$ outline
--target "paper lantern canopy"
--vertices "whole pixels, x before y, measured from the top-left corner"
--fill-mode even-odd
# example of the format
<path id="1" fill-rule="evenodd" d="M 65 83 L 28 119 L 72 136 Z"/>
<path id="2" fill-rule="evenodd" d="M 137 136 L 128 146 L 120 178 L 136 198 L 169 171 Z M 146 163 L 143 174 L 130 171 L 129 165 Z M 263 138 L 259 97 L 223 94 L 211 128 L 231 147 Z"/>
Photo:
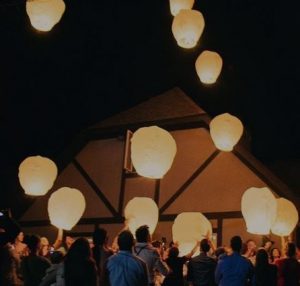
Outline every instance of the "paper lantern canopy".
<path id="1" fill-rule="evenodd" d="M 27 158 L 20 164 L 18 177 L 21 185 L 27 195 L 38 196 L 45 195 L 52 187 L 57 176 L 57 168 L 54 162 L 47 158 L 39 156 L 33 156 Z"/>
<path id="2" fill-rule="evenodd" d="M 193 10 L 188 10 L 180 10 L 180 12 L 174 17 L 172 25 L 172 32 L 176 40 L 178 45 L 183 48 L 187 48 L 187 49 L 195 47 L 201 36 L 204 29 L 205 23 L 203 15 L 199 11 Z"/>
<path id="3" fill-rule="evenodd" d="M 30 19 L 31 25 L 36 29 L 40 31 L 46 32 L 51 30 L 60 20 L 65 10 L 65 3 L 61 0 L 27 0 L 26 5 L 26 11 Z"/>
<path id="4" fill-rule="evenodd" d="M 67 187 L 63 187 L 53 193 L 50 197 L 48 203 L 48 212 L 51 224 L 59 228 L 66 230 L 71 230 L 77 223 L 83 214 L 85 209 L 86 205 L 85 199 L 83 195 L 79 190 Z"/>
<path id="5" fill-rule="evenodd" d="M 220 150 L 229 152 L 233 150 L 233 147 L 237 144 L 241 137 L 243 133 L 243 125 L 241 121 L 237 117 L 233 116 L 227 113 L 216 116 L 210 123 L 210 134 L 213 141 L 216 147 Z"/>
<path id="6" fill-rule="evenodd" d="M 277 198 L 277 214 L 276 219 L 274 223 L 271 228 L 272 233 L 273 233 L 279 236 L 289 236 L 296 226 L 298 222 L 298 212 L 295 206 L 292 202 L 288 200 L 283 198 L 279 198 L 278 200 Z"/>
<path id="7" fill-rule="evenodd" d="M 201 53 L 197 59 L 195 63 L 195 65 L 196 71 L 202 83 L 207 84 L 211 84 L 215 83 L 221 72 L 223 62 L 221 57 L 218 53 L 206 50 Z"/>
<path id="8" fill-rule="evenodd" d="M 179 214 L 176 218 L 172 227 L 173 242 L 178 242 L 179 246 L 180 256 L 184 256 L 191 252 L 191 251 L 195 246 L 197 242 L 202 240 L 208 233 L 212 234 L 212 226 L 208 219 L 201 213 L 197 212 L 186 212 Z"/>
<path id="9" fill-rule="evenodd" d="M 194 0 L 170 0 L 170 10 L 172 15 L 175 16 L 181 11 L 179 10 L 186 9 L 192 9 L 192 8 L 194 4 Z"/>
<path id="10" fill-rule="evenodd" d="M 143 197 L 135 197 L 127 203 L 124 212 L 125 218 L 130 230 L 135 236 L 135 232 L 137 228 L 143 225 L 148 225 L 150 233 L 152 235 L 155 230 L 158 220 L 159 213 L 158 208 L 155 202 L 151 198 Z"/>
<path id="11" fill-rule="evenodd" d="M 247 190 L 242 196 L 241 207 L 242 213 L 245 220 L 248 232 L 253 234 L 257 234 L 264 235 L 269 234 L 271 227 L 275 221 L 277 208 L 277 204 L 276 199 L 271 191 L 267 188 L 256 188 L 252 187 Z"/>
<path id="12" fill-rule="evenodd" d="M 142 176 L 150 178 L 162 178 L 165 174 L 171 167 L 177 150 L 176 143 L 170 133 L 156 126 L 151 126 L 138 129 L 133 135 L 131 142 L 131 157 L 133 165 L 137 173 Z"/>

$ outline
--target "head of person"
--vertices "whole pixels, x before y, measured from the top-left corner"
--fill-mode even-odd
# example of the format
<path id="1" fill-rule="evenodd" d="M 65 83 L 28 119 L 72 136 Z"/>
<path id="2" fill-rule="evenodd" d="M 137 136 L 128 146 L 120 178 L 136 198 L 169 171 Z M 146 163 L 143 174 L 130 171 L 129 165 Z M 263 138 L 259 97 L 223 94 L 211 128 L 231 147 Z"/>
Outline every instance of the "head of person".
<path id="1" fill-rule="evenodd" d="M 146 243 L 150 241 L 151 240 L 149 228 L 147 225 L 144 225 L 137 228 L 135 233 L 137 242 L 142 243 Z"/>
<path id="2" fill-rule="evenodd" d="M 36 235 L 29 235 L 24 237 L 24 242 L 27 246 L 29 250 L 30 254 L 35 255 L 40 249 L 40 237 Z"/>
<path id="3" fill-rule="evenodd" d="M 296 256 L 296 246 L 295 244 L 290 242 L 291 243 L 287 243 L 286 249 L 286 253 L 287 257 L 291 258 Z"/>
<path id="4" fill-rule="evenodd" d="M 269 259 L 267 251 L 263 248 L 259 248 L 256 254 L 256 266 L 257 268 L 261 267 L 262 268 L 269 264 L 268 259 Z"/>
<path id="5" fill-rule="evenodd" d="M 93 242 L 95 246 L 101 246 L 107 243 L 108 235 L 107 237 L 107 232 L 104 228 L 98 227 L 96 227 L 93 234 Z"/>
<path id="6" fill-rule="evenodd" d="M 64 255 L 62 251 L 55 251 L 51 254 L 50 259 L 51 263 L 54 264 L 58 264 L 62 262 L 64 258 Z"/>
<path id="7" fill-rule="evenodd" d="M 216 257 L 218 260 L 220 256 L 226 253 L 226 251 L 224 247 L 218 247 L 215 252 Z"/>
<path id="8" fill-rule="evenodd" d="M 71 244 L 71 246 L 66 256 L 66 259 L 76 260 L 86 260 L 90 258 L 91 256 L 91 251 L 89 241 L 85 238 L 82 237 L 77 239 Z"/>
<path id="9" fill-rule="evenodd" d="M 255 244 L 254 240 L 250 239 L 246 241 L 247 249 L 250 251 L 255 251 L 256 247 L 256 242 Z"/>
<path id="10" fill-rule="evenodd" d="M 235 252 L 236 252 L 240 253 L 242 245 L 242 240 L 240 236 L 234 236 L 233 238 L 232 236 L 230 243 L 231 249 Z"/>
<path id="11" fill-rule="evenodd" d="M 206 239 L 202 239 L 200 243 L 200 248 L 201 252 L 207 253 L 210 249 L 210 245 L 208 240 Z"/>
<path id="12" fill-rule="evenodd" d="M 153 247 L 158 248 L 156 249 L 161 249 L 162 246 L 162 242 L 158 240 L 154 240 L 156 241 L 152 241 L 152 243 L 151 243 Z"/>
<path id="13" fill-rule="evenodd" d="M 123 251 L 132 251 L 132 247 L 134 246 L 134 238 L 132 234 L 129 230 L 124 230 L 126 231 L 122 231 L 118 236 L 118 245 L 120 250 Z"/>
<path id="14" fill-rule="evenodd" d="M 271 260 L 274 261 L 274 259 L 277 259 L 281 257 L 281 252 L 278 248 L 274 247 L 271 251 L 270 254 Z"/>
<path id="15" fill-rule="evenodd" d="M 23 242 L 24 238 L 24 233 L 21 231 L 17 236 L 15 240 L 16 243 L 21 242 Z"/>
<path id="16" fill-rule="evenodd" d="M 168 253 L 168 257 L 170 258 L 174 258 L 178 257 L 179 253 L 179 249 L 175 246 L 174 246 L 170 248 L 169 247 Z"/>
<path id="17" fill-rule="evenodd" d="M 41 237 L 40 242 L 40 253 L 42 256 L 46 256 L 49 252 L 50 246 L 49 244 L 49 240 L 45 237 Z"/>

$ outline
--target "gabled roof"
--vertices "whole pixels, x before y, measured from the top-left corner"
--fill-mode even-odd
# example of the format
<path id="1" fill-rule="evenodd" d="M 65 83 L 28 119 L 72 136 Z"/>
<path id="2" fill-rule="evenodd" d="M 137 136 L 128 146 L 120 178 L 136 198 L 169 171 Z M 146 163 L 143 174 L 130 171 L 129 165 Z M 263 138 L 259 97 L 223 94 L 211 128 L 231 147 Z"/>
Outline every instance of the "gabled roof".
<path id="1" fill-rule="evenodd" d="M 105 128 L 114 126 L 141 123 L 155 121 L 165 120 L 185 117 L 197 115 L 202 115 L 207 113 L 203 110 L 193 101 L 179 88 L 176 87 L 157 96 L 153 97 L 146 101 L 118 114 L 108 118 L 102 121 L 95 125 L 90 127 L 91 129 L 98 128 Z"/>

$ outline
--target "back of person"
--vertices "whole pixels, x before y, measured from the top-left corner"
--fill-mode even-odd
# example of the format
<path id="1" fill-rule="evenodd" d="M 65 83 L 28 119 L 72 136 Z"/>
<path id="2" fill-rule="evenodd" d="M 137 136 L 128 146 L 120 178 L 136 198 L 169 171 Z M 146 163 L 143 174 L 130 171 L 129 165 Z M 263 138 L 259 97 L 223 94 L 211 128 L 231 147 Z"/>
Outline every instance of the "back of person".
<path id="1" fill-rule="evenodd" d="M 169 267 L 170 271 L 171 270 L 165 278 L 162 285 L 165 286 L 182 286 L 184 285 L 183 274 L 183 265 L 186 263 L 187 259 L 185 256 L 183 257 L 171 257 L 167 258 L 166 262 Z"/>
<path id="2" fill-rule="evenodd" d="M 286 254 L 287 258 L 277 260 L 275 263 L 278 268 L 278 286 L 293 286 L 300 285 L 300 263 L 297 261 L 296 256 L 296 245 L 293 243 L 288 243 L 286 246 Z"/>
<path id="3" fill-rule="evenodd" d="M 260 248 L 257 252 L 256 257 L 256 264 L 254 268 L 254 275 L 252 283 L 253 286 L 266 286 L 264 285 L 272 286 L 276 286 L 277 284 L 277 267 L 274 265 L 269 263 L 269 256 L 267 252 L 264 248 Z"/>
<path id="4" fill-rule="evenodd" d="M 231 254 L 233 255 L 228 255 L 223 257 L 223 259 L 219 261 L 218 266 L 222 268 L 222 272 L 220 281 L 218 285 L 223 286 L 242 286 L 246 285 L 247 281 L 248 278 L 251 272 L 251 262 L 245 258 L 235 253 Z"/>
<path id="5" fill-rule="evenodd" d="M 253 273 L 253 267 L 250 261 L 244 257 L 240 256 L 240 252 L 242 245 L 242 241 L 239 236 L 235 236 L 231 238 L 230 245 L 232 249 L 233 253 L 225 256 L 218 262 L 217 267 L 215 273 L 215 279 L 216 283 L 220 286 L 244 286 L 248 284 L 248 280 L 252 279 Z"/>
<path id="6" fill-rule="evenodd" d="M 298 261 L 294 258 L 284 258 L 276 261 L 276 265 L 278 266 L 278 286 L 296 286 L 300 285 L 300 265 Z"/>
<path id="7" fill-rule="evenodd" d="M 213 258 L 207 256 L 201 253 L 197 256 L 191 259 L 188 266 L 188 280 L 193 282 L 193 286 L 209 286 L 216 285 L 214 282 L 214 274 L 217 263 L 216 262 Z"/>
<path id="8" fill-rule="evenodd" d="M 43 257 L 34 255 L 30 255 L 28 256 L 23 258 L 21 262 L 21 272 L 23 276 L 24 282 L 24 286 L 38 286 L 41 282 L 46 273 L 46 271 L 51 265 L 50 261 L 47 259 Z"/>
<path id="9" fill-rule="evenodd" d="M 148 284 L 147 267 L 144 261 L 132 254 L 132 248 L 134 244 L 134 240 L 133 236 L 130 231 L 125 230 L 118 235 L 118 244 L 120 251 L 116 254 L 112 256 L 108 259 L 104 268 L 104 272 L 103 279 L 100 285 L 111 286 L 147 286 Z"/>
<path id="10" fill-rule="evenodd" d="M 188 281 L 192 282 L 194 286 L 211 286 L 216 285 L 214 279 L 214 275 L 217 263 L 215 259 L 212 258 L 207 255 L 211 247 L 208 239 L 203 239 L 200 243 L 200 251 L 201 251 L 199 255 L 191 259 L 191 260 L 188 266 Z"/>
<path id="11" fill-rule="evenodd" d="M 89 243 L 87 239 L 83 238 L 78 238 L 71 246 L 69 251 L 65 257 L 64 261 L 59 267 L 57 271 L 56 282 L 57 286 L 95 286 L 98 284 L 98 280 L 95 262 L 91 258 L 91 253 Z"/>
<path id="12" fill-rule="evenodd" d="M 144 286 L 147 281 L 147 277 L 146 266 L 143 267 L 143 261 L 131 254 L 120 251 L 117 255 L 112 256 L 107 260 L 106 270 L 111 278 L 111 286 Z"/>
<path id="13" fill-rule="evenodd" d="M 134 254 L 139 257 L 146 263 L 148 271 L 148 275 L 149 285 L 153 285 L 154 283 L 155 270 L 156 270 L 163 275 L 167 275 L 168 271 L 168 267 L 163 263 L 161 258 L 158 252 L 149 242 L 150 242 L 150 238 L 149 227 L 145 225 L 143 225 L 136 230 L 136 238 L 137 242 L 134 248 Z"/>

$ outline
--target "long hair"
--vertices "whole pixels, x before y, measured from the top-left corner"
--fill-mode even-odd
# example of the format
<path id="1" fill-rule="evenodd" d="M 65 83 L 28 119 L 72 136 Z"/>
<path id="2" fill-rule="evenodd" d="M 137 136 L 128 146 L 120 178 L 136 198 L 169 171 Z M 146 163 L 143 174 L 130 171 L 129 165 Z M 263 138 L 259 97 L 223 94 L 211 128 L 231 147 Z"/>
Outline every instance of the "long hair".
<path id="1" fill-rule="evenodd" d="M 264 285 L 264 281 L 266 273 L 266 271 L 269 265 L 268 258 L 268 254 L 265 249 L 261 248 L 257 251 L 256 258 L 256 262 L 254 272 L 255 272 L 256 280 L 256 285 Z"/>
<path id="2" fill-rule="evenodd" d="M 79 286 L 89 285 L 93 286 L 94 285 L 92 281 L 94 281 L 96 274 L 96 270 L 95 263 L 91 256 L 91 252 L 89 243 L 86 238 L 78 238 L 71 246 L 66 256 L 64 261 L 65 273 L 65 286 Z"/>

